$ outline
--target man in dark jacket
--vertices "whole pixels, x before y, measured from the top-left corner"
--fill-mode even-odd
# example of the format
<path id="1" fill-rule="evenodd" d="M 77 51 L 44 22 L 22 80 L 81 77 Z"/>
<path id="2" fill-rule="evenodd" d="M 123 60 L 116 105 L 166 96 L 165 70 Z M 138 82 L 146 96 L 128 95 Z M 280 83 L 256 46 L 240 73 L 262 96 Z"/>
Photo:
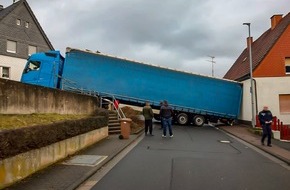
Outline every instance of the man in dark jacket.
<path id="1" fill-rule="evenodd" d="M 150 105 L 149 102 L 146 102 L 145 106 L 143 108 L 142 113 L 145 119 L 145 133 L 146 137 L 148 134 L 148 130 L 149 128 L 149 132 L 152 137 L 153 135 L 152 131 L 153 133 L 152 121 L 154 114 Z"/>
<path id="2" fill-rule="evenodd" d="M 172 128 L 172 119 L 174 112 L 173 114 L 173 109 L 169 106 L 167 101 L 165 100 L 163 103 L 163 104 L 160 110 L 160 115 L 162 119 L 163 125 L 163 133 L 162 137 L 166 137 L 167 128 L 168 128 L 170 137 L 173 137 Z"/>
<path id="3" fill-rule="evenodd" d="M 163 101 L 161 101 L 160 104 L 160 108 L 159 113 L 161 124 L 160 130 L 164 129 L 163 128 L 163 124 L 161 114 L 160 115 L 161 108 L 163 105 Z"/>
<path id="4" fill-rule="evenodd" d="M 263 133 L 261 141 L 262 145 L 264 145 L 264 141 L 267 136 L 267 146 L 272 146 L 271 143 L 271 136 L 272 132 L 271 129 L 271 125 L 273 117 L 271 111 L 267 109 L 269 108 L 266 106 L 264 106 L 262 111 L 260 112 L 259 113 L 259 120 L 263 130 Z"/>

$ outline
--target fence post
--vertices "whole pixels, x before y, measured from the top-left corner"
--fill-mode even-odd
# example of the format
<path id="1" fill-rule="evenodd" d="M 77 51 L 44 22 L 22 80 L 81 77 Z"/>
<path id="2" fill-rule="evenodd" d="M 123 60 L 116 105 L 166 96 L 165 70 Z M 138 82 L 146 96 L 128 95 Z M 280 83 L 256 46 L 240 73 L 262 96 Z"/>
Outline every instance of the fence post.
<path id="1" fill-rule="evenodd" d="M 284 140 L 285 140 L 285 127 L 283 126 L 283 122 L 281 122 L 281 139 Z"/>
<path id="2" fill-rule="evenodd" d="M 277 116 L 273 117 L 272 128 L 273 130 L 277 130 L 277 117 L 275 117 Z"/>
<path id="3" fill-rule="evenodd" d="M 256 127 L 261 127 L 260 124 L 258 115 L 256 115 Z"/>

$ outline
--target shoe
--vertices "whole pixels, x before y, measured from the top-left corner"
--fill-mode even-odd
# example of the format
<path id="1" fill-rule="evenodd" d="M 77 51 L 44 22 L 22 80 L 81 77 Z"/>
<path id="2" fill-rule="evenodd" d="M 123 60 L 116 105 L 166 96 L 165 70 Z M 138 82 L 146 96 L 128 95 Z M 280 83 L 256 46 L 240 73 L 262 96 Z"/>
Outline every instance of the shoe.
<path id="1" fill-rule="evenodd" d="M 269 144 L 266 146 L 273 147 L 271 146 L 273 145 Z"/>
<path id="2" fill-rule="evenodd" d="M 166 135 L 162 135 L 163 138 L 166 138 Z"/>
<path id="3" fill-rule="evenodd" d="M 173 135 L 170 135 L 171 138 L 173 138 Z"/>
<path id="4" fill-rule="evenodd" d="M 260 142 L 262 143 L 260 144 L 264 146 L 265 145 L 264 142 Z"/>
<path id="5" fill-rule="evenodd" d="M 145 132 L 145 136 L 148 136 L 147 132 L 146 134 Z"/>
<path id="6" fill-rule="evenodd" d="M 152 134 L 150 134 L 150 136 L 155 136 Z"/>

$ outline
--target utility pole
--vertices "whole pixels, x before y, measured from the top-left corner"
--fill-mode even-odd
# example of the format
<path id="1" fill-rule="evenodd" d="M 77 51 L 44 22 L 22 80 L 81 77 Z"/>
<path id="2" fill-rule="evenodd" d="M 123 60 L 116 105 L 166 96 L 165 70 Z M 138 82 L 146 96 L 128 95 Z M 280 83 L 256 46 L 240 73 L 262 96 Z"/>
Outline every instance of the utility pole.
<path id="1" fill-rule="evenodd" d="M 252 45 L 250 41 L 248 41 L 249 47 L 248 46 L 249 52 L 249 60 L 250 58 L 249 62 L 250 66 L 249 64 L 250 70 L 250 82 L 251 88 L 250 86 L 251 99 L 252 115 L 252 119 L 251 123 L 253 128 L 255 127 L 255 115 L 254 110 L 255 112 L 254 103 L 254 94 L 253 94 L 254 92 L 253 85 L 254 87 L 253 82 L 253 76 L 252 72 L 253 68 L 252 57 L 252 52 L 251 47 Z M 248 40 L 250 40 L 251 36 L 251 29 L 250 27 L 251 23 L 244 23 L 242 24 L 248 26 L 248 33 L 249 35 Z"/>
<path id="2" fill-rule="evenodd" d="M 206 60 L 212 63 L 212 77 L 214 77 L 214 63 L 216 63 L 214 60 L 215 56 L 211 56 L 209 55 L 207 56 L 211 58 L 211 60 Z"/>

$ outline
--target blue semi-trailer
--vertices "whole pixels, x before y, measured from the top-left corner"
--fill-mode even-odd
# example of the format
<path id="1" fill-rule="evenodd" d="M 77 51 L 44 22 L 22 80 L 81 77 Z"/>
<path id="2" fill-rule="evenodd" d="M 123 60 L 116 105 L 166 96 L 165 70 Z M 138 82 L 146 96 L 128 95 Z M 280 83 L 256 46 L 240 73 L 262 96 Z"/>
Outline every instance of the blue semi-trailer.
<path id="1" fill-rule="evenodd" d="M 159 109 L 161 100 L 167 100 L 174 110 L 174 120 L 181 124 L 193 123 L 198 126 L 201 126 L 209 121 L 215 122 L 219 119 L 233 121 L 239 116 L 242 93 L 242 87 L 241 83 L 228 80 L 215 78 L 166 68 L 147 64 L 103 54 L 98 52 L 86 51 L 77 49 L 67 48 L 66 53 L 66 58 L 62 57 L 59 51 L 54 51 L 35 53 L 29 57 L 21 79 L 21 82 L 65 90 L 85 90 L 95 92 L 99 95 L 106 94 L 112 95 L 122 103 L 142 106 L 148 100 L 154 109 Z M 155 114 L 155 119 L 159 118 L 158 114 Z"/>

